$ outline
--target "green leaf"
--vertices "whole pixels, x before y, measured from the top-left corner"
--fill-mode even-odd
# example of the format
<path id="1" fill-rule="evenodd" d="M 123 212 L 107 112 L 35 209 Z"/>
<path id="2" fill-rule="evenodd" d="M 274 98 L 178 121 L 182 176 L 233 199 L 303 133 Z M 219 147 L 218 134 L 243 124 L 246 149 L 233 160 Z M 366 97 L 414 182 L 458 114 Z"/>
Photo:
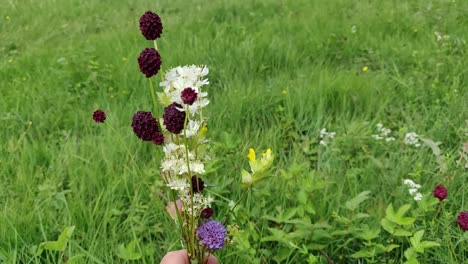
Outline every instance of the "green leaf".
<path id="1" fill-rule="evenodd" d="M 137 260 L 141 258 L 142 257 L 141 253 L 137 252 L 136 250 L 136 246 L 138 242 L 137 240 L 133 240 L 126 246 L 123 245 L 125 244 L 120 244 L 117 248 L 117 252 L 116 252 L 119 257 L 126 260 Z"/>
<path id="2" fill-rule="evenodd" d="M 390 252 L 394 249 L 400 247 L 400 245 L 392 244 L 390 244 L 385 247 L 385 252 Z"/>
<path id="3" fill-rule="evenodd" d="M 386 218 L 383 218 L 381 221 L 381 225 L 384 229 L 386 231 L 391 234 L 393 234 L 395 230 L 396 225 L 397 224 L 393 223 Z"/>
<path id="4" fill-rule="evenodd" d="M 424 248 L 421 248 L 420 245 L 421 240 L 424 234 L 424 230 L 419 230 L 421 231 L 417 231 L 410 239 L 410 242 L 412 246 L 415 250 L 416 252 L 420 253 L 424 253 Z"/>
<path id="5" fill-rule="evenodd" d="M 411 207 L 411 205 L 410 204 L 406 204 L 402 206 L 398 209 L 397 216 L 402 217 L 403 217 L 403 216 Z"/>
<path id="6" fill-rule="evenodd" d="M 375 256 L 375 252 L 373 252 L 363 249 L 365 250 L 361 250 L 351 255 L 352 258 L 373 258 L 371 257 Z"/>
<path id="7" fill-rule="evenodd" d="M 350 210 L 352 211 L 356 210 L 361 203 L 369 198 L 368 196 L 370 193 L 370 191 L 364 191 L 362 192 L 350 200 L 345 203 L 345 207 Z"/>
<path id="8" fill-rule="evenodd" d="M 80 255 L 76 255 L 72 257 L 67 260 L 66 264 L 70 264 L 85 263 L 83 259 L 84 259 L 85 255 L 83 254 L 78 254 Z"/>
<path id="9" fill-rule="evenodd" d="M 380 232 L 380 228 L 370 229 L 366 224 L 357 234 L 357 236 L 364 240 L 369 241 L 373 239 L 378 237 Z"/>
<path id="10" fill-rule="evenodd" d="M 409 231 L 400 227 L 399 228 L 395 230 L 394 234 L 395 236 L 399 236 L 408 237 L 412 235 L 413 234 Z"/>
<path id="11" fill-rule="evenodd" d="M 420 245 L 421 245 L 422 248 L 426 249 L 428 248 L 442 246 L 438 243 L 433 241 L 422 241 Z"/>
<path id="12" fill-rule="evenodd" d="M 69 226 L 71 227 L 66 227 L 59 236 L 57 240 L 55 241 L 50 241 L 42 242 L 37 249 L 36 254 L 37 255 L 41 255 L 43 251 L 43 250 L 60 251 L 64 251 L 70 238 L 74 231 L 75 227 L 76 226 Z"/>

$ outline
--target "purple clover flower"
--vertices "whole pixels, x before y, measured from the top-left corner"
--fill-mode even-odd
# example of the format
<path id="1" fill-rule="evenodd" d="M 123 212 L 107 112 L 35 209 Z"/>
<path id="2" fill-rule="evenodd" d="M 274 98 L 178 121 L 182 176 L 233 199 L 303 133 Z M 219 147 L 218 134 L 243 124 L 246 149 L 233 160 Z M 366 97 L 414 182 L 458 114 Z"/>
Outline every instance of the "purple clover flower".
<path id="1" fill-rule="evenodd" d="M 181 98 L 185 105 L 186 104 L 191 105 L 194 103 L 198 96 L 197 92 L 193 89 L 189 87 L 186 87 L 181 93 Z"/>
<path id="2" fill-rule="evenodd" d="M 438 198 L 440 201 L 444 200 L 447 196 L 448 191 L 444 185 L 437 185 L 434 189 L 433 193 L 434 197 Z"/>
<path id="3" fill-rule="evenodd" d="M 457 218 L 458 225 L 459 225 L 461 229 L 466 230 L 464 231 L 468 230 L 468 211 L 462 211 L 464 212 L 460 212 Z"/>
<path id="4" fill-rule="evenodd" d="M 182 111 L 179 111 L 178 108 L 182 108 L 181 104 L 173 103 L 166 108 L 165 107 L 163 117 L 165 127 L 166 126 L 167 130 L 175 134 L 179 134 L 183 129 L 186 115 L 186 113 Z"/>
<path id="5" fill-rule="evenodd" d="M 162 65 L 161 57 L 159 53 L 156 49 L 152 48 L 145 48 L 140 54 L 138 58 L 139 67 L 141 72 L 148 78 L 152 77 L 152 76 L 157 74 L 160 69 L 161 63 Z"/>
<path id="6" fill-rule="evenodd" d="M 198 237 L 201 241 L 207 248 L 211 250 L 215 250 L 223 248 L 224 246 L 227 231 L 223 224 L 217 221 L 213 220 L 209 220 L 199 225 L 196 231 Z"/>
<path id="7" fill-rule="evenodd" d="M 93 118 L 95 122 L 100 123 L 104 123 L 104 122 L 106 119 L 106 115 L 104 111 L 102 110 L 96 110 L 93 114 Z"/>
<path id="8" fill-rule="evenodd" d="M 144 141 L 152 141 L 155 134 L 160 131 L 158 121 L 152 116 L 151 112 L 138 111 L 133 117 L 131 126 L 132 126 L 134 132 L 138 137 Z"/>
<path id="9" fill-rule="evenodd" d="M 161 19 L 157 14 L 150 11 L 147 11 L 140 17 L 139 24 L 140 31 L 147 40 L 154 40 L 160 37 L 162 33 L 163 29 L 163 26 L 161 22 Z"/>

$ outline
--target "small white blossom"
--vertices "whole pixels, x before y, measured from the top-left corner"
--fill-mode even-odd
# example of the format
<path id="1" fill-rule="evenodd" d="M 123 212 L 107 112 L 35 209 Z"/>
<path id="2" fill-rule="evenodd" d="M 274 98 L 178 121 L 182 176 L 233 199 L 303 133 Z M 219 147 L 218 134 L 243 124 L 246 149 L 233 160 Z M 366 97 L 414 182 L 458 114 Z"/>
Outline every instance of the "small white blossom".
<path id="1" fill-rule="evenodd" d="M 410 187 L 408 190 L 409 194 L 412 196 L 415 201 L 420 201 L 422 198 L 422 194 L 418 192 L 421 187 L 421 185 L 417 184 L 413 181 L 410 179 L 406 179 L 402 182 L 406 185 Z"/>
<path id="2" fill-rule="evenodd" d="M 197 135 L 201 125 L 202 124 L 198 121 L 196 121 L 190 120 L 187 125 L 186 132 L 186 137 L 189 138 L 195 135 Z"/>
<path id="3" fill-rule="evenodd" d="M 169 179 L 167 186 L 171 189 L 178 191 L 184 191 L 189 189 L 190 188 L 190 184 L 184 179 Z"/>
<path id="4" fill-rule="evenodd" d="M 395 138 L 389 136 L 392 131 L 393 130 L 384 127 L 382 123 L 379 123 L 376 125 L 378 133 L 371 136 L 373 138 L 377 140 L 380 140 L 385 139 L 386 142 L 390 142 L 395 140 Z"/>
<path id="5" fill-rule="evenodd" d="M 422 199 L 422 194 L 420 193 L 418 193 L 412 198 L 416 201 L 421 201 Z"/>
<path id="6" fill-rule="evenodd" d="M 335 138 L 336 134 L 336 132 L 327 132 L 326 128 L 322 128 L 320 131 L 320 139 L 319 144 L 323 146 L 327 146 L 330 141 Z"/>
<path id="7" fill-rule="evenodd" d="M 408 132 L 410 133 L 406 133 L 404 139 L 404 143 L 407 145 L 411 145 L 416 147 L 420 147 L 422 145 L 419 142 L 419 135 L 414 132 Z"/>

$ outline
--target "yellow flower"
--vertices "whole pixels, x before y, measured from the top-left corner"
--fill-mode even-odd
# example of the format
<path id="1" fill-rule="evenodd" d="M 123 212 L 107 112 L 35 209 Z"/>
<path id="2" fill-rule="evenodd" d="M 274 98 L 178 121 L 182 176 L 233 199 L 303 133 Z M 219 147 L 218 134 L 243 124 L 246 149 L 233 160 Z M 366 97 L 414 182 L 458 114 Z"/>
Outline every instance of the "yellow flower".
<path id="1" fill-rule="evenodd" d="M 367 67 L 369 66 L 364 66 L 362 69 L 363 72 L 367 72 L 369 68 Z"/>
<path id="2" fill-rule="evenodd" d="M 201 127 L 199 131 L 199 136 L 202 137 L 205 135 L 208 130 L 207 124 L 208 123 L 204 122 Z"/>
<path id="3" fill-rule="evenodd" d="M 261 159 L 257 160 L 256 157 L 255 150 L 252 148 L 250 148 L 247 157 L 249 159 L 249 163 L 251 171 L 251 173 L 247 172 L 246 170 L 242 170 L 241 175 L 242 173 L 242 183 L 246 185 L 247 187 L 251 187 L 253 183 L 254 183 L 268 176 L 266 175 L 273 162 L 274 157 L 273 157 L 271 149 L 267 149 L 262 155 Z"/>
<path id="4" fill-rule="evenodd" d="M 247 156 L 248 158 L 251 162 L 256 160 L 256 156 L 255 152 L 253 148 L 249 148 L 249 152 Z"/>

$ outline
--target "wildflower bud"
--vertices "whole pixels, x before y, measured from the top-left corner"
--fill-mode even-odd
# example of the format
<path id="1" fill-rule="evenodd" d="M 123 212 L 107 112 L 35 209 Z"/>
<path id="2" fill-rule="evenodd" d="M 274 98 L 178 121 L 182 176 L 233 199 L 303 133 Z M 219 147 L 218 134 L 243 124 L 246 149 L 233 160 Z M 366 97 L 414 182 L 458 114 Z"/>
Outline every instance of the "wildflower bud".
<path id="1" fill-rule="evenodd" d="M 164 124 L 165 125 L 167 130 L 175 134 L 179 134 L 183 129 L 186 115 L 186 113 L 182 111 L 177 110 L 182 107 L 181 105 L 176 103 L 172 103 L 172 104 L 165 108 L 163 116 Z"/>
<path id="2" fill-rule="evenodd" d="M 440 201 L 444 200 L 447 196 L 447 190 L 445 186 L 443 185 L 437 185 L 434 190 L 433 193 L 434 197 L 438 198 Z"/>
<path id="3" fill-rule="evenodd" d="M 201 215 L 199 215 L 203 218 L 208 219 L 213 215 L 213 210 L 210 208 L 206 208 L 201 211 Z"/>
<path id="4" fill-rule="evenodd" d="M 144 141 L 152 141 L 155 134 L 160 131 L 158 121 L 152 116 L 151 112 L 147 112 L 139 111 L 133 116 L 131 127 L 132 126 L 134 132 L 138 137 Z"/>
<path id="5" fill-rule="evenodd" d="M 176 220 L 178 218 L 176 208 L 176 204 L 177 206 L 177 210 L 179 211 L 179 215 L 182 215 L 183 211 L 183 205 L 181 200 L 179 199 L 175 201 L 176 202 L 172 201 L 168 202 L 166 207 L 166 211 L 168 212 L 172 219 Z"/>
<path id="6" fill-rule="evenodd" d="M 204 181 L 200 178 L 196 176 L 192 176 L 191 180 L 192 182 L 192 189 L 193 193 L 197 193 L 203 191 L 205 186 L 204 183 Z"/>
<path id="7" fill-rule="evenodd" d="M 161 58 L 159 53 L 156 49 L 152 48 L 147 48 L 141 52 L 138 58 L 139 68 L 140 66 L 140 71 L 148 78 L 152 77 L 152 76 L 157 74 L 160 69 L 161 63 L 162 63 Z"/>
<path id="8" fill-rule="evenodd" d="M 100 110 L 96 110 L 93 114 L 93 118 L 95 122 L 100 123 L 104 123 L 104 122 L 106 119 L 106 115 L 104 111 Z"/>
<path id="9" fill-rule="evenodd" d="M 460 212 L 457 218 L 457 221 L 461 229 L 466 230 L 464 231 L 468 230 L 468 211 L 462 211 L 464 212 Z"/>
<path id="10" fill-rule="evenodd" d="M 227 231 L 223 224 L 217 221 L 213 220 L 209 220 L 204 222 L 197 227 L 196 233 L 200 240 L 202 244 L 211 250 L 215 250 L 220 249 L 224 247 Z"/>
<path id="11" fill-rule="evenodd" d="M 163 145 L 164 143 L 164 134 L 160 133 L 162 132 L 157 132 L 153 135 L 152 140 L 152 142 L 157 145 Z"/>
<path id="12" fill-rule="evenodd" d="M 162 23 L 161 22 L 161 18 L 156 14 L 150 11 L 147 11 L 140 17 L 139 24 L 140 31 L 147 40 L 154 40 L 160 37 L 162 33 L 163 29 Z"/>
<path id="13" fill-rule="evenodd" d="M 192 105 L 195 101 L 196 100 L 198 95 L 195 90 L 189 87 L 186 87 L 181 93 L 181 98 L 184 103 L 185 104 Z"/>

